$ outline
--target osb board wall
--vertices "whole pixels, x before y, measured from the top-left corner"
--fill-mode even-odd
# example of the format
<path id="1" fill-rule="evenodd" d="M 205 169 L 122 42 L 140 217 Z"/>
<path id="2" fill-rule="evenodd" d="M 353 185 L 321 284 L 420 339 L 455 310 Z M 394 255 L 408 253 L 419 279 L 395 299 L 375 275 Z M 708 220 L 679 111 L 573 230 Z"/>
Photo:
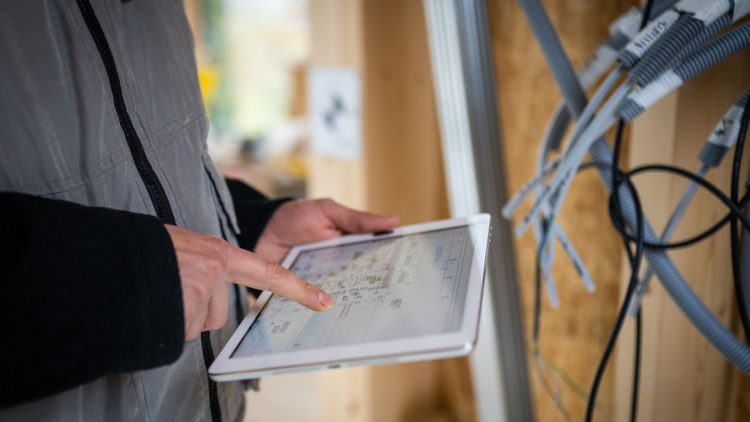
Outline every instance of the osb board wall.
<path id="1" fill-rule="evenodd" d="M 558 246 L 553 274 L 560 297 L 560 309 L 552 309 L 544 295 L 540 342 L 543 353 L 588 389 L 614 321 L 619 292 L 621 243 L 610 224 L 606 209 L 606 196 L 598 176 L 593 172 L 585 172 L 576 179 L 558 221 L 569 235 L 595 280 L 598 289 L 592 294 L 585 291 L 573 267 Z M 515 0 L 488 0 L 503 140 L 506 157 L 507 184 L 510 192 L 514 192 L 533 175 L 539 143 L 547 121 L 561 97 L 525 18 Z M 574 65 L 578 68 L 600 42 L 606 38 L 608 24 L 636 2 L 631 0 L 592 1 L 581 0 L 558 0 L 543 2 Z M 535 250 L 532 233 L 528 233 L 516 241 L 519 281 L 529 342 L 532 317 Z M 529 359 L 529 374 L 532 384 L 535 416 L 538 421 L 566 420 L 539 382 L 539 373 L 534 366 L 533 359 Z M 613 372 L 610 368 L 601 388 L 599 398 L 603 405 L 599 415 L 600 420 L 611 420 L 613 397 Z M 583 420 L 585 402 L 570 389 L 562 386 L 562 402 L 572 420 Z M 527 203 L 520 210 L 514 222 L 531 206 Z"/>

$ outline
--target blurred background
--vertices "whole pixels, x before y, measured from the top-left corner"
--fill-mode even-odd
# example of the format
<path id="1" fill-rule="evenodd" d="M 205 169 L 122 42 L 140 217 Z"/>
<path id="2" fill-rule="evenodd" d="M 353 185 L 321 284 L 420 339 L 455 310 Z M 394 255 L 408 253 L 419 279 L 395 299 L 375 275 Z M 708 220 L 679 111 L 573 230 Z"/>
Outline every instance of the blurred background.
<path id="1" fill-rule="evenodd" d="M 189 19 L 194 30 L 200 83 L 211 124 L 208 144 L 211 155 L 226 173 L 246 181 L 272 196 L 305 196 L 306 165 L 303 159 L 309 144 L 309 131 L 306 116 L 306 70 L 310 57 L 310 45 L 308 0 L 269 1 L 265 0 L 186 0 Z"/>

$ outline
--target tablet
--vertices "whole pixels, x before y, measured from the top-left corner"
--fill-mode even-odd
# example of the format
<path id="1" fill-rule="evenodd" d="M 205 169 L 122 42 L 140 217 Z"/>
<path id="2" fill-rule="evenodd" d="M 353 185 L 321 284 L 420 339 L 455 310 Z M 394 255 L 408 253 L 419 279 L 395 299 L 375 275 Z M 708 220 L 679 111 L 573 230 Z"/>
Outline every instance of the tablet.
<path id="1" fill-rule="evenodd" d="M 209 376 L 216 381 L 227 381 L 310 370 L 414 361 L 466 355 L 472 350 L 477 334 L 490 229 L 490 215 L 482 214 L 472 217 L 401 227 L 386 233 L 350 235 L 293 248 L 282 264 L 302 278 L 320 287 L 335 299 L 334 307 L 324 312 L 315 312 L 283 297 L 263 292 L 209 369 Z"/>

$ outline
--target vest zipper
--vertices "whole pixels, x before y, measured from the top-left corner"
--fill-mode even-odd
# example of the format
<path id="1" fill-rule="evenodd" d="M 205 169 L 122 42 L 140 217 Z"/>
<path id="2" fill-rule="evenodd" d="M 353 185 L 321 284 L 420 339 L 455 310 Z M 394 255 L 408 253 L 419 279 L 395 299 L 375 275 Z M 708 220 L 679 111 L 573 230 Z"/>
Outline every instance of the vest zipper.
<path id="1" fill-rule="evenodd" d="M 89 0 L 77 0 L 77 4 L 88 30 L 94 41 L 106 71 L 118 120 L 126 138 L 127 144 L 139 175 L 145 186 L 158 217 L 162 223 L 172 225 L 176 224 L 174 215 L 165 191 L 147 157 L 141 141 L 138 136 L 126 107 L 115 62 L 104 32 L 94 12 Z M 216 383 L 209 378 L 207 373 L 211 417 L 213 422 L 221 422 L 221 415 Z M 214 355 L 210 339 L 210 332 L 201 332 L 201 344 L 203 352 L 204 363 L 207 370 L 214 359 Z"/>

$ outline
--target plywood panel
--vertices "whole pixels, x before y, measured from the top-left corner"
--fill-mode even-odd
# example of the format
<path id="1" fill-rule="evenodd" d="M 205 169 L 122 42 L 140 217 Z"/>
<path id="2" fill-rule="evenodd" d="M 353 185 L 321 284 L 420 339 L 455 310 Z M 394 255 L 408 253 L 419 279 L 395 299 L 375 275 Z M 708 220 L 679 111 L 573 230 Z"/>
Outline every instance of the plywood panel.
<path id="1" fill-rule="evenodd" d="M 545 297 L 541 330 L 541 347 L 547 357 L 585 387 L 589 386 L 614 319 L 620 280 L 619 241 L 607 218 L 605 193 L 597 174 L 590 172 L 577 177 L 559 220 L 580 253 L 597 284 L 597 291 L 592 295 L 585 291 L 573 268 L 558 247 L 553 272 L 560 296 L 561 307 L 557 310 L 550 308 Z M 513 192 L 533 175 L 539 141 L 546 123 L 560 97 L 545 61 L 516 0 L 490 0 L 489 5 L 500 110 L 507 167 L 506 172 L 509 191 Z M 575 65 L 580 65 L 588 55 L 606 36 L 608 23 L 634 3 L 630 0 L 600 1 L 567 0 L 544 2 L 553 23 L 561 35 L 562 42 Z M 530 330 L 533 299 L 533 276 L 535 256 L 533 237 L 529 233 L 515 243 L 526 327 Z M 533 359 L 529 359 L 536 419 L 543 421 L 566 420 L 540 383 Z M 567 387 L 563 387 L 562 401 L 572 420 L 582 420 L 586 403 Z M 607 415 L 612 414 L 612 370 L 605 379 L 599 396 Z M 527 204 L 519 212 L 524 213 L 531 206 Z"/>

